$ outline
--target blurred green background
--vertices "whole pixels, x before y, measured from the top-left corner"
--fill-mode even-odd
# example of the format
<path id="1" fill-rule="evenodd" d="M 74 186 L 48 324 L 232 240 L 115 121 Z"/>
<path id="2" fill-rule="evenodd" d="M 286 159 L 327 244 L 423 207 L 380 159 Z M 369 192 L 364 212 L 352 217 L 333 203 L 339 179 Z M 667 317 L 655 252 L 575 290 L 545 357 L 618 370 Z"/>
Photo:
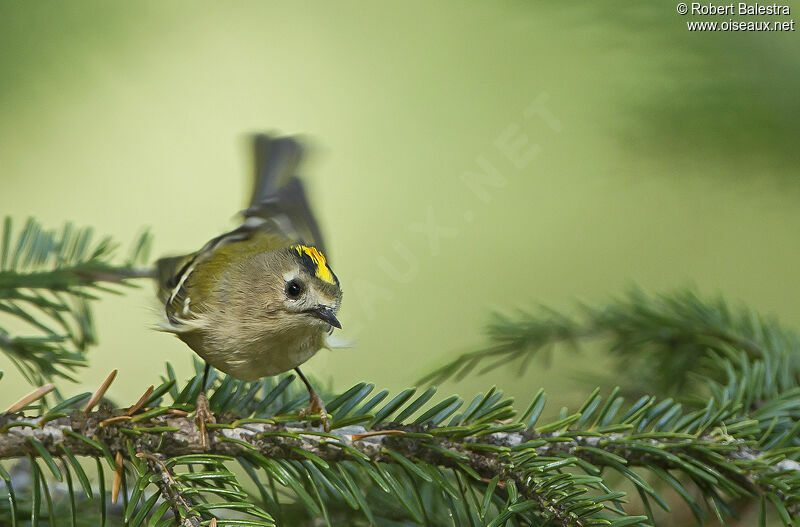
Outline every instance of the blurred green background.
<path id="1" fill-rule="evenodd" d="M 196 250 L 209 238 L 235 225 L 235 213 L 244 207 L 250 183 L 246 134 L 257 131 L 305 134 L 315 149 L 304 169 L 344 293 L 342 337 L 357 341 L 352 349 L 319 352 L 305 370 L 339 390 L 363 379 L 396 392 L 457 353 L 483 345 L 482 329 L 491 311 L 547 305 L 566 310 L 577 301 L 603 301 L 635 283 L 655 292 L 695 283 L 702 293 L 720 293 L 795 325 L 800 319 L 799 247 L 800 58 L 797 33 L 690 33 L 672 3 L 498 1 L 494 2 L 316 3 L 238 2 L 4 2 L 0 3 L 0 213 L 20 221 L 32 215 L 53 228 L 70 219 L 127 242 L 146 225 L 155 235 L 153 257 Z M 67 394 L 95 388 L 113 367 L 121 371 L 109 394 L 122 405 L 130 403 L 163 372 L 166 359 L 188 377 L 193 353 L 174 337 L 153 330 L 160 317 L 149 285 L 122 297 L 107 297 L 96 311 L 101 344 L 90 352 L 91 366 Z M 467 397 L 494 384 L 525 401 L 542 385 L 557 403 L 570 403 L 588 392 L 585 375 L 606 373 L 601 356 L 558 354 L 549 370 L 537 363 L 523 379 L 506 369 L 442 387 Z M 0 406 L 29 391 L 0 356 L 0 368 L 6 370 Z"/>

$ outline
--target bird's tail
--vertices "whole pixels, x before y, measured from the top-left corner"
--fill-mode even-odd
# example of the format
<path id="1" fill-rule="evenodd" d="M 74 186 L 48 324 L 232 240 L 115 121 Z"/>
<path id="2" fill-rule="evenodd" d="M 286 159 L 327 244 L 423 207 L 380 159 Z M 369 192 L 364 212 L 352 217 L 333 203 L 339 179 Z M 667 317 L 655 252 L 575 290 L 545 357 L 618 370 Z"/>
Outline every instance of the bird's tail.
<path id="1" fill-rule="evenodd" d="M 263 133 L 253 137 L 254 165 L 254 182 L 253 193 L 250 205 L 243 213 L 246 218 L 255 218 L 271 222 L 289 238 L 298 240 L 324 250 L 322 234 L 308 202 L 302 181 L 297 174 L 297 169 L 303 157 L 304 149 L 300 142 L 292 137 L 272 137 Z"/>

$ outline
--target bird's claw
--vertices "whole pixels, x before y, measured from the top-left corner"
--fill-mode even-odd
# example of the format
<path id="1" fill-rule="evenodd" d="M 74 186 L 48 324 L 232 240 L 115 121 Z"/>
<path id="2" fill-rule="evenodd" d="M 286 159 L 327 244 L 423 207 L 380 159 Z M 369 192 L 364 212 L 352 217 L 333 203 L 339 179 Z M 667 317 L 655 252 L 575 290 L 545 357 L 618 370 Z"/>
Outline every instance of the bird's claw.
<path id="1" fill-rule="evenodd" d="M 326 433 L 330 431 L 330 426 L 328 420 L 328 415 L 322 398 L 314 391 L 310 393 L 309 406 L 300 411 L 299 416 L 302 419 L 310 415 L 319 414 L 323 429 Z"/>
<path id="2" fill-rule="evenodd" d="M 208 449 L 207 423 L 216 423 L 216 419 L 210 409 L 208 400 L 204 392 L 201 392 L 198 396 L 196 403 L 196 407 L 194 415 L 194 421 L 200 432 L 201 436 L 201 445 L 204 450 Z"/>

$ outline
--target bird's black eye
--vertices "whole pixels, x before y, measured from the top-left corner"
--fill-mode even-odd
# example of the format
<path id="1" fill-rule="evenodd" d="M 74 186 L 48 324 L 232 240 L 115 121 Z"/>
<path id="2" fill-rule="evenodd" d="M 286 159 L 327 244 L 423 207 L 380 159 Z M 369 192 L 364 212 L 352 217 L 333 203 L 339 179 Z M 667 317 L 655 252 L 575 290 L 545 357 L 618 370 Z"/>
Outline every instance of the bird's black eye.
<path id="1" fill-rule="evenodd" d="M 286 295 L 290 298 L 295 299 L 299 297 L 302 293 L 304 289 L 302 282 L 293 279 L 288 282 L 285 289 Z"/>

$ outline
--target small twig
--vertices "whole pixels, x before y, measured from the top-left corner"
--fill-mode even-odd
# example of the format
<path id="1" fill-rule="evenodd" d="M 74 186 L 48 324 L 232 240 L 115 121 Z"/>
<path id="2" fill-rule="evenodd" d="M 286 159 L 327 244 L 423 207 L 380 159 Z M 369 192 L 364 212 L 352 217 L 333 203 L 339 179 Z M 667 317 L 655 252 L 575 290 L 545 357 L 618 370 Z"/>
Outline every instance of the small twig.
<path id="1" fill-rule="evenodd" d="M 118 369 L 114 369 L 108 376 L 104 381 L 86 404 L 83 409 L 85 412 L 89 412 L 103 397 L 118 373 Z"/>
<path id="2" fill-rule="evenodd" d="M 150 385 L 149 387 L 139 399 L 136 403 L 129 408 L 126 414 L 128 416 L 130 416 L 140 409 L 154 391 L 154 386 Z"/>
<path id="3" fill-rule="evenodd" d="M 177 484 L 170 470 L 158 456 L 142 452 L 137 452 L 136 457 L 147 460 L 151 472 L 160 473 L 160 478 L 156 483 L 160 491 L 163 498 L 170 503 L 174 517 L 177 519 L 183 517 L 180 510 L 181 506 L 185 511 L 187 515 L 180 524 L 185 527 L 200 527 L 202 518 L 194 512 L 192 512 L 192 507 L 186 500 L 177 488 Z M 209 527 L 216 524 L 216 520 L 212 518 L 212 522 Z"/>
<path id="4" fill-rule="evenodd" d="M 158 465 L 160 473 L 166 478 L 171 485 L 175 485 L 176 483 L 168 467 L 163 462 L 160 458 L 155 455 L 143 452 L 137 452 L 136 457 L 140 459 L 144 459 L 149 460 L 153 462 Z M 188 508 L 189 506 L 184 499 L 182 504 Z"/>
<path id="5" fill-rule="evenodd" d="M 31 403 L 39 399 L 50 392 L 56 387 L 52 384 L 45 384 L 20 399 L 9 407 L 6 411 L 6 413 L 15 413 L 20 411 Z"/>

